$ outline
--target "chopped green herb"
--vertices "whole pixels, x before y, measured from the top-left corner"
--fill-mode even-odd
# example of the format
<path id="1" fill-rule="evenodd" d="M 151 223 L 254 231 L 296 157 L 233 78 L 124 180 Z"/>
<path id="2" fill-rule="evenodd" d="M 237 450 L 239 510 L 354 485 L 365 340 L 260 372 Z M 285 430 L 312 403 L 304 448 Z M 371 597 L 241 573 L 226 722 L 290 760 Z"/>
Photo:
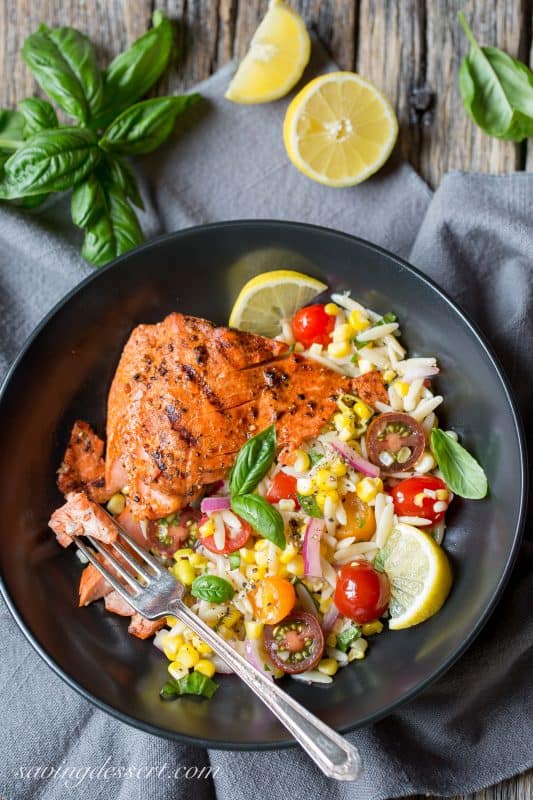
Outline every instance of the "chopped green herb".
<path id="1" fill-rule="evenodd" d="M 324 455 L 313 449 L 312 449 L 308 451 L 309 460 L 310 458 L 311 467 L 313 467 L 321 461 L 324 457 Z"/>
<path id="2" fill-rule="evenodd" d="M 189 694 L 205 697 L 209 699 L 213 696 L 218 688 L 218 684 L 210 678 L 198 672 L 191 672 L 178 680 L 172 679 L 166 682 L 160 690 L 160 697 L 164 700 L 175 700 L 177 697 Z"/>
<path id="3" fill-rule="evenodd" d="M 342 652 L 346 653 L 352 643 L 361 637 L 361 631 L 358 625 L 354 624 L 337 635 L 336 648 Z"/>
<path id="4" fill-rule="evenodd" d="M 300 495 L 302 494 L 297 494 L 298 501 L 302 510 L 307 514 L 312 517 L 317 518 L 322 518 L 323 516 L 322 512 L 318 506 L 314 495 L 306 496 Z"/>
<path id="5" fill-rule="evenodd" d="M 387 312 L 376 324 L 376 325 L 380 325 L 393 323 L 397 321 L 397 317 L 395 313 L 393 312 Z"/>
<path id="6" fill-rule="evenodd" d="M 241 561 L 241 557 L 239 553 L 231 553 L 229 556 L 229 566 L 230 570 L 233 570 L 239 568 Z"/>

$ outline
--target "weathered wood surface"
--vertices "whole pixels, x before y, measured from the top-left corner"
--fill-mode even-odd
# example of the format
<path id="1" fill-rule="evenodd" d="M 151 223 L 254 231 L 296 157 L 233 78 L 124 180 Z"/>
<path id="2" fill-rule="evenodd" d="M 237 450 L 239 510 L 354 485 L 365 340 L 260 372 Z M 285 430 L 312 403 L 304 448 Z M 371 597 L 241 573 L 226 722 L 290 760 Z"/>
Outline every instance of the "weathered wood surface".
<path id="1" fill-rule="evenodd" d="M 456 12 L 463 6 L 480 41 L 497 45 L 519 58 L 533 61 L 532 36 L 532 0 L 390 0 L 292 0 L 293 6 L 299 10 L 322 39 L 341 68 L 356 69 L 378 85 L 394 103 L 400 122 L 400 150 L 432 187 L 447 170 L 459 169 L 498 173 L 533 167 L 533 144 L 528 147 L 491 139 L 478 130 L 466 115 L 457 90 L 457 70 L 468 45 L 457 21 Z M 50 25 L 72 25 L 86 31 L 97 44 L 103 59 L 111 57 L 147 28 L 154 6 L 161 8 L 180 23 L 178 38 L 183 52 L 179 62 L 161 82 L 158 92 L 165 93 L 188 87 L 215 71 L 221 64 L 244 53 L 251 36 L 269 0 L 113 0 L 39 0 L 0 0 L 0 107 L 10 107 L 37 89 L 19 54 L 23 39 L 43 21 Z M 471 796 L 468 800 L 530 800 L 533 796 L 533 773 L 529 773 Z"/>

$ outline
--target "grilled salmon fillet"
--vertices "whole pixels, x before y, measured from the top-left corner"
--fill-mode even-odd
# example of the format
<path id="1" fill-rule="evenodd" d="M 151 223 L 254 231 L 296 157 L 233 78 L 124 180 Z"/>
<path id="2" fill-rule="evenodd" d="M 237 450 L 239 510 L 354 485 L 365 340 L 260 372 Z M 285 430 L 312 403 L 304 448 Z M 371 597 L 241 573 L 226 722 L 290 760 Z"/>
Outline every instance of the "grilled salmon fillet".
<path id="1" fill-rule="evenodd" d="M 78 420 L 73 425 L 69 443 L 61 465 L 58 470 L 57 484 L 59 489 L 65 496 L 71 492 L 84 491 L 90 499 L 98 503 L 106 502 L 111 497 L 105 486 L 105 469 L 103 456 L 104 446 L 103 440 L 99 438 L 88 423 Z"/>
<path id="2" fill-rule="evenodd" d="M 124 349 L 109 393 L 107 425 L 107 448 L 105 464 L 106 490 L 111 493 L 127 486 L 132 512 L 136 518 L 156 519 L 174 513 L 202 495 L 206 486 L 225 477 L 237 453 L 248 437 L 275 423 L 281 462 L 288 462 L 292 451 L 306 439 L 317 435 L 336 410 L 336 399 L 341 393 L 357 391 L 354 381 L 300 355 L 287 352 L 287 345 L 278 341 L 214 325 L 204 319 L 173 313 L 156 325 L 141 325 L 134 329 Z M 372 378 L 365 400 L 388 400 L 383 382 Z"/>

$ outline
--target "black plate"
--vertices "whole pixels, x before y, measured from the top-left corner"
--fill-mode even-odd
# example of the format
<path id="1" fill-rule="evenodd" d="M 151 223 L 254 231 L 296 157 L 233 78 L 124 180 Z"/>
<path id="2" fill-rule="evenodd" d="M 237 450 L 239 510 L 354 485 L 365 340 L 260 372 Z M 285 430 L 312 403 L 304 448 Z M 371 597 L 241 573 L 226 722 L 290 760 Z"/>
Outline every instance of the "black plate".
<path id="1" fill-rule="evenodd" d="M 292 268 L 318 276 L 334 290 L 350 289 L 362 302 L 380 312 L 396 311 L 410 353 L 437 355 L 442 369 L 437 388 L 446 396 L 444 423 L 455 428 L 486 469 L 491 489 L 490 497 L 480 502 L 454 501 L 445 542 L 456 575 L 453 590 L 443 610 L 427 623 L 403 632 L 388 632 L 371 640 L 367 659 L 340 671 L 330 687 L 310 687 L 286 678 L 285 689 L 326 722 L 343 732 L 383 716 L 441 675 L 475 638 L 496 603 L 516 554 L 524 516 L 526 467 L 521 425 L 506 381 L 485 340 L 457 307 L 437 287 L 403 261 L 369 243 L 329 230 L 295 223 L 252 221 L 216 224 L 182 231 L 148 244 L 85 280 L 50 313 L 19 355 L 4 384 L 0 399 L 0 477 L 2 518 L 0 552 L 3 595 L 23 632 L 47 663 L 74 688 L 103 709 L 140 728 L 164 736 L 217 747 L 255 749 L 289 744 L 291 739 L 274 718 L 234 676 L 221 678 L 222 687 L 210 702 L 187 697 L 170 704 L 159 701 L 158 690 L 166 675 L 166 661 L 151 644 L 128 637 L 124 620 L 104 612 L 101 603 L 79 610 L 76 601 L 80 565 L 72 551 L 61 551 L 47 527 L 48 515 L 62 500 L 55 487 L 55 473 L 74 418 L 84 418 L 104 433 L 106 394 L 123 345 L 135 324 L 156 321 L 174 309 L 224 323 L 238 290 L 251 275 L 270 269 Z"/>

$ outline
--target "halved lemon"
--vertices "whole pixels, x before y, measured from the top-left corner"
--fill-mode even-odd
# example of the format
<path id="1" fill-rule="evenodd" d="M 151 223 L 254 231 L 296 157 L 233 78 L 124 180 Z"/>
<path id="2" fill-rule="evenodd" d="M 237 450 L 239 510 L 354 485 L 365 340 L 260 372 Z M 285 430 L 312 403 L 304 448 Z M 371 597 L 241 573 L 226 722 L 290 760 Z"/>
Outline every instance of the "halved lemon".
<path id="1" fill-rule="evenodd" d="M 253 36 L 249 49 L 231 82 L 225 95 L 231 101 L 244 104 L 263 103 L 279 99 L 289 92 L 299 80 L 310 57 L 310 39 L 303 19 L 289 6 L 281 0 L 271 0 L 266 14 Z"/>
<path id="2" fill-rule="evenodd" d="M 398 523 L 381 551 L 380 560 L 391 584 L 390 616 L 389 627 L 395 630 L 411 627 L 424 621 L 439 611 L 447 598 L 452 584 L 452 574 L 450 564 L 445 551 L 434 541 L 430 535 L 410 525 Z"/>
<path id="3" fill-rule="evenodd" d="M 283 132 L 286 150 L 292 163 L 303 173 L 314 180 L 331 187 L 346 187 L 362 182 L 378 170 L 388 158 L 396 142 L 398 131 L 398 122 L 392 107 L 384 96 L 376 87 L 356 73 L 346 72 L 333 72 L 316 78 L 304 87 L 290 103 L 285 117 Z"/>
<path id="4" fill-rule="evenodd" d="M 312 277 L 295 271 L 285 270 L 276 270 L 260 274 L 248 281 L 242 289 L 233 307 L 229 321 L 230 326 L 249 332 L 271 337 L 278 335 L 282 329 L 282 320 L 289 320 L 296 311 L 326 289 L 327 285 Z"/>

